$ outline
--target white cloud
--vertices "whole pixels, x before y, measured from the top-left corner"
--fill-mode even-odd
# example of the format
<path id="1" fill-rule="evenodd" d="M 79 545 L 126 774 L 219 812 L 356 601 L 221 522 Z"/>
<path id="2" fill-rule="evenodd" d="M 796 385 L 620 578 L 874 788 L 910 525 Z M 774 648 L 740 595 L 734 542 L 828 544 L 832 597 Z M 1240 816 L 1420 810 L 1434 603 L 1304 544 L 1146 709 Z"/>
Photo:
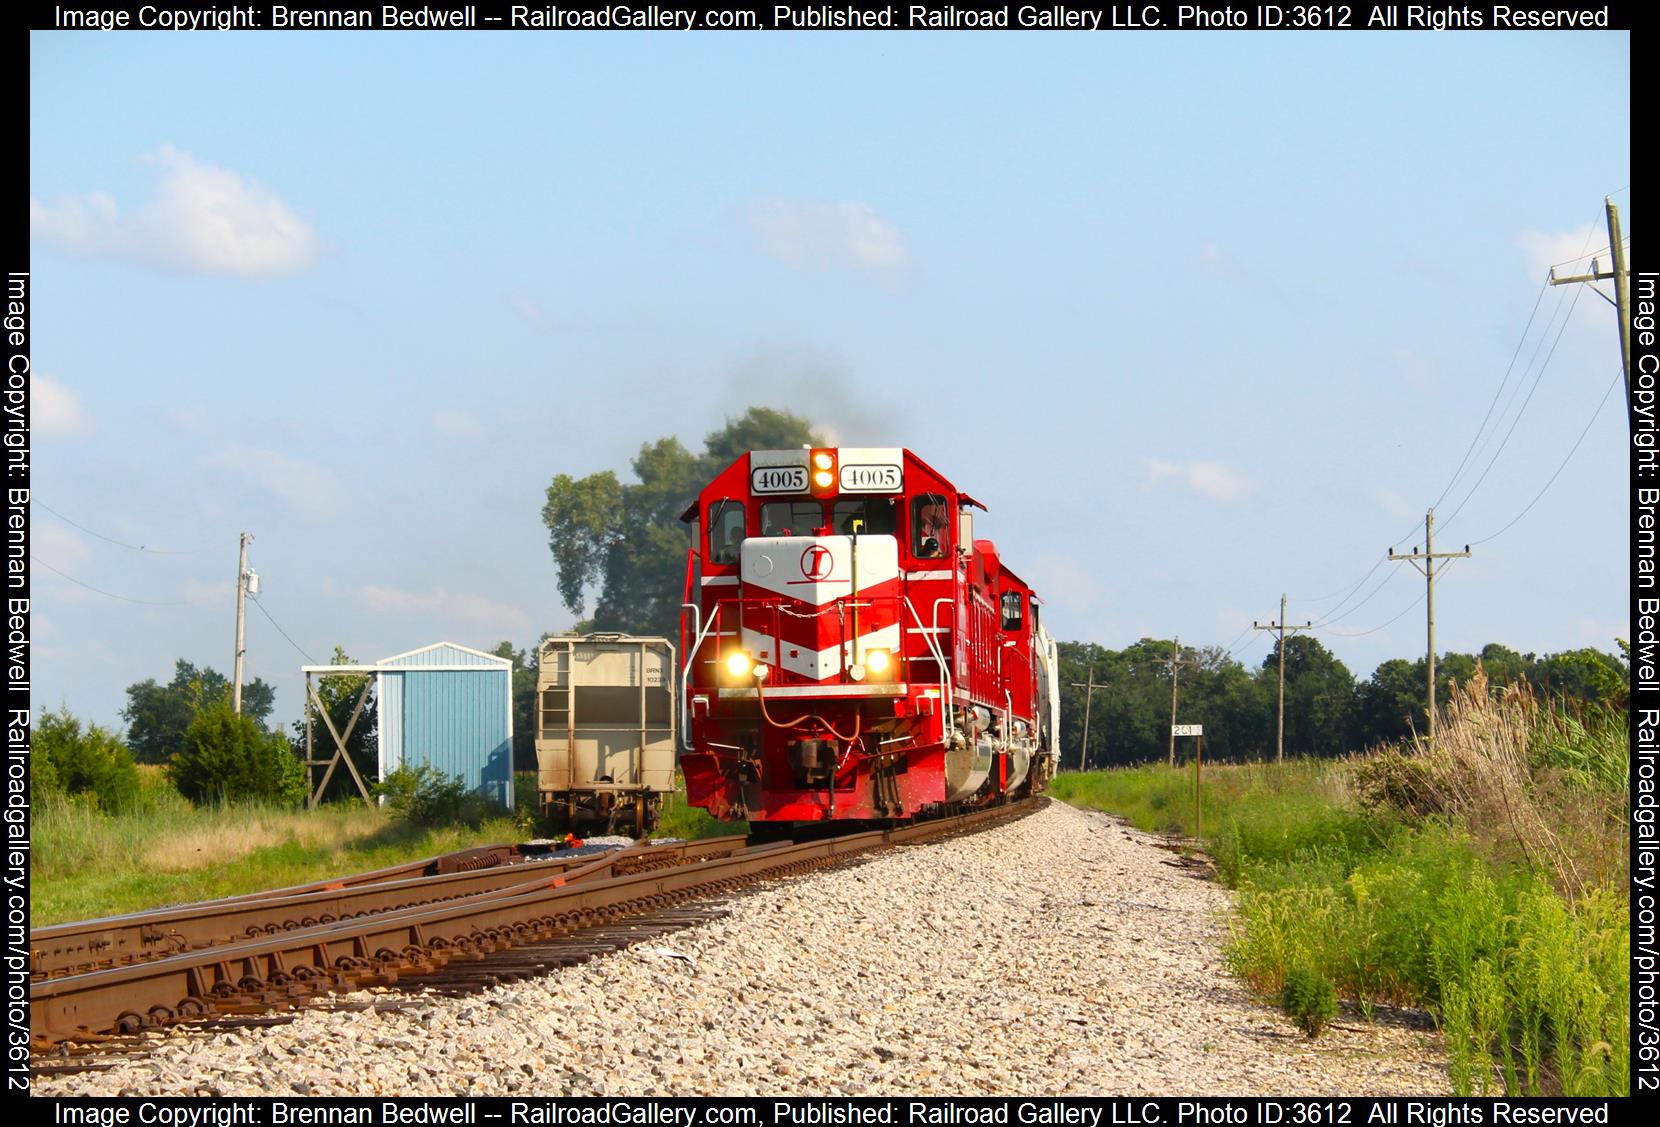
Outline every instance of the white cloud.
<path id="1" fill-rule="evenodd" d="M 80 571 L 89 560 L 90 554 L 83 540 L 68 529 L 55 523 L 42 522 L 37 523 L 32 534 L 31 550 L 36 550 L 42 559 L 61 571 L 78 576 Z"/>
<path id="2" fill-rule="evenodd" d="M 90 433 L 92 425 L 77 396 L 66 385 L 37 372 L 30 379 L 30 427 L 36 433 L 58 437 L 72 437 Z"/>
<path id="3" fill-rule="evenodd" d="M 1384 487 L 1378 487 L 1373 490 L 1374 498 L 1387 515 L 1393 518 L 1407 519 L 1421 515 L 1404 497 Z"/>
<path id="4" fill-rule="evenodd" d="M 516 294 L 509 297 L 509 304 L 514 311 L 534 329 L 540 332 L 550 331 L 552 327 L 546 314 L 539 303 L 534 299 L 521 294 Z"/>
<path id="5" fill-rule="evenodd" d="M 441 587 L 425 592 L 411 592 L 395 588 L 366 585 L 359 591 L 366 604 L 375 610 L 399 615 L 420 614 L 430 617 L 440 627 L 456 626 L 470 628 L 482 633 L 518 634 L 528 630 L 531 624 L 528 615 L 518 608 L 496 603 L 482 596 L 463 592 L 453 592 Z"/>
<path id="6" fill-rule="evenodd" d="M 212 437 L 214 433 L 211 417 L 205 409 L 193 407 L 182 408 L 178 407 L 171 407 L 166 410 L 166 417 L 171 424 L 180 430 L 199 437 Z"/>
<path id="7" fill-rule="evenodd" d="M 1254 484 L 1231 468 L 1217 462 L 1199 460 L 1183 463 L 1165 459 L 1143 458 L 1146 474 L 1142 486 L 1143 490 L 1151 490 L 1168 481 L 1175 481 L 1206 497 L 1224 502 L 1238 499 L 1254 488 Z"/>
<path id="8" fill-rule="evenodd" d="M 1212 242 L 1207 242 L 1201 248 L 1199 255 L 1200 265 L 1208 272 L 1221 279 L 1234 284 L 1242 284 L 1244 280 L 1243 272 L 1235 260 L 1218 245 Z"/>
<path id="9" fill-rule="evenodd" d="M 1529 278 L 1543 281 L 1552 266 L 1557 266 L 1558 275 L 1590 274 L 1591 258 L 1597 257 L 1602 270 L 1611 269 L 1606 228 L 1586 224 L 1572 231 L 1554 234 L 1527 230 L 1516 237 L 1516 245 L 1521 248 L 1526 259 Z"/>
<path id="10" fill-rule="evenodd" d="M 299 272 L 311 265 L 322 247 L 312 230 L 276 194 L 230 170 L 203 163 L 167 145 L 147 159 L 161 170 L 154 199 L 125 215 L 109 195 L 95 191 L 79 197 L 60 197 L 49 205 L 30 198 L 31 234 L 85 256 L 114 258 L 172 272 L 259 277 Z"/>
<path id="11" fill-rule="evenodd" d="M 1036 592 L 1048 603 L 1064 606 L 1070 614 L 1076 615 L 1097 604 L 1100 597 L 1100 590 L 1095 578 L 1072 558 L 1057 556 L 1038 556 L 1028 566 Z"/>
<path id="12" fill-rule="evenodd" d="M 903 233 L 866 203 L 768 200 L 755 202 L 749 209 L 748 223 L 763 252 L 800 271 L 847 269 L 876 275 L 891 283 L 903 277 L 910 269 L 910 255 Z"/>
<path id="13" fill-rule="evenodd" d="M 1250 490 L 1251 484 L 1234 470 L 1219 463 L 1202 461 L 1195 461 L 1188 465 L 1188 483 L 1196 491 L 1217 500 L 1226 501 L 1236 499 Z"/>
<path id="14" fill-rule="evenodd" d="M 327 467 L 309 460 L 292 458 L 274 451 L 234 444 L 225 447 L 208 459 L 208 465 L 228 469 L 252 480 L 302 514 L 315 519 L 325 519 L 341 512 L 346 506 L 346 488 Z"/>
<path id="15" fill-rule="evenodd" d="M 1396 350 L 1392 356 L 1399 378 L 1410 387 L 1421 390 L 1427 389 L 1439 382 L 1438 373 L 1433 363 L 1426 358 L 1409 350 Z"/>
<path id="16" fill-rule="evenodd" d="M 231 582 L 211 583 L 195 579 L 188 579 L 184 585 L 183 596 L 184 601 L 194 606 L 207 609 L 229 609 L 234 605 L 236 588 L 233 575 Z"/>
<path id="17" fill-rule="evenodd" d="M 483 437 L 486 429 L 476 418 L 464 412 L 448 411 L 437 411 L 432 416 L 432 424 L 439 433 L 446 437 L 460 439 L 474 439 Z"/>

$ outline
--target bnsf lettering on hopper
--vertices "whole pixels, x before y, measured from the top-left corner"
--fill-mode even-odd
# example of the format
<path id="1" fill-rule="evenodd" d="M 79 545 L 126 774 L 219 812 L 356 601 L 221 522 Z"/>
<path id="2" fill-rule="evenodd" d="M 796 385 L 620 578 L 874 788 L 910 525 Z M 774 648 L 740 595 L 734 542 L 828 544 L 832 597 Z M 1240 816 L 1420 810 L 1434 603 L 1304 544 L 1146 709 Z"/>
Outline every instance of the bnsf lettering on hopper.
<path id="1" fill-rule="evenodd" d="M 1058 706 L 1055 645 L 1040 621 L 1040 599 L 986 540 L 974 540 L 971 514 L 980 504 L 907 449 L 844 447 L 750 452 L 718 474 L 683 517 L 695 530 L 687 565 L 682 633 L 680 761 L 690 801 L 722 818 L 749 818 L 753 829 L 820 821 L 902 821 L 1041 791 L 1054 772 Z"/>

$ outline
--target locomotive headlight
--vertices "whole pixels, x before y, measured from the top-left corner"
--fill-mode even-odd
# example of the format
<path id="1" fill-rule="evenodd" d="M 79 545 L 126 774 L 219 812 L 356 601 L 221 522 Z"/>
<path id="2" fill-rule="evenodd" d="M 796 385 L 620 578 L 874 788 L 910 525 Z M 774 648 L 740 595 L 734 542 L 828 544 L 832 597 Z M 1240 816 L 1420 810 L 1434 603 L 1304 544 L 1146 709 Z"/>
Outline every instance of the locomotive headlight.
<path id="1" fill-rule="evenodd" d="M 837 451 L 833 448 L 812 449 L 809 460 L 810 473 L 810 491 L 814 496 L 826 497 L 834 494 L 837 480 Z"/>
<path id="2" fill-rule="evenodd" d="M 891 662 L 891 656 L 888 651 L 880 649 L 867 650 L 865 663 L 870 673 L 879 675 L 884 673 L 889 669 Z"/>
<path id="3" fill-rule="evenodd" d="M 727 657 L 725 662 L 728 673 L 735 678 L 741 678 L 750 672 L 753 664 L 752 660 L 747 652 L 741 650 L 730 653 Z"/>

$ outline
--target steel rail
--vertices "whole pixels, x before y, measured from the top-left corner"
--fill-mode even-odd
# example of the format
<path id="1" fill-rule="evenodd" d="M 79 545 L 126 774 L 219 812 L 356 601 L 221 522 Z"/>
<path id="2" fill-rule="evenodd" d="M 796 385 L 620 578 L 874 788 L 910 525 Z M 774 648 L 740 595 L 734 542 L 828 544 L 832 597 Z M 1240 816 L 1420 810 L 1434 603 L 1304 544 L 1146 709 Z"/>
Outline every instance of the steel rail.
<path id="1" fill-rule="evenodd" d="M 1029 801 L 890 831 L 871 831 L 799 844 L 780 843 L 746 848 L 723 857 L 686 854 L 677 865 L 630 872 L 631 865 L 651 856 L 651 846 L 639 845 L 613 851 L 556 875 L 544 873 L 524 882 L 447 901 L 289 931 L 128 965 L 35 981 L 30 990 L 31 1039 L 46 1043 L 108 1032 L 126 1033 L 210 1012 L 248 1012 L 290 1002 L 319 991 L 393 983 L 401 973 L 431 971 L 457 958 L 479 958 L 498 949 L 550 939 L 639 912 L 657 911 L 693 897 L 728 890 L 761 877 L 792 875 L 880 847 L 971 829 L 1028 812 L 1036 806 Z"/>
<path id="2" fill-rule="evenodd" d="M 600 853 L 571 857 L 551 854 L 540 860 L 521 853 L 522 860 L 496 863 L 491 867 L 461 869 L 440 865 L 437 875 L 406 875 L 414 866 L 396 866 L 351 878 L 319 882 L 221 900 L 206 901 L 102 919 L 48 926 L 30 931 L 31 976 L 44 977 L 83 972 L 237 942 L 255 937 L 467 896 L 590 865 Z M 697 841 L 654 844 L 636 855 L 638 866 L 679 864 L 689 857 L 700 857 L 744 848 L 742 835 Z M 518 847 L 490 847 L 515 854 Z M 433 862 L 424 862 L 421 870 L 431 870 Z M 390 873 L 391 879 L 371 880 Z"/>

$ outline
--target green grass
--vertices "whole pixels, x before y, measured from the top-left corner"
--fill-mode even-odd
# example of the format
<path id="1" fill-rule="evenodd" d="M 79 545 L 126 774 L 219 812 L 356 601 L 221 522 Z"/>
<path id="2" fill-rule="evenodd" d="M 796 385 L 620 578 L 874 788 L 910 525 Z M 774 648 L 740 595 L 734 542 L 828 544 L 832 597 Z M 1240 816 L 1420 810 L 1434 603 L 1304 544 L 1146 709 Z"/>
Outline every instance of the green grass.
<path id="1" fill-rule="evenodd" d="M 1267 997 L 1284 998 L 1292 975 L 1296 994 L 1318 992 L 1321 981 L 1368 1014 L 1379 1005 L 1425 1008 L 1436 1016 L 1446 1032 L 1450 1080 L 1459 1094 L 1625 1095 L 1629 1090 L 1629 898 L 1619 880 L 1606 879 L 1587 892 L 1580 864 L 1573 884 L 1562 881 L 1562 857 L 1493 848 L 1500 830 L 1484 821 L 1482 806 L 1448 800 L 1443 814 L 1422 818 L 1389 803 L 1360 801 L 1349 784 L 1364 763 L 1304 761 L 1275 766 L 1219 766 L 1203 772 L 1204 841 L 1223 881 L 1240 891 L 1225 954 L 1233 971 Z M 1110 811 L 1149 831 L 1192 834 L 1192 772 L 1157 766 L 1059 776 L 1051 792 L 1066 801 Z M 1577 772 L 1576 789 L 1558 808 L 1541 798 L 1527 816 L 1541 826 L 1559 826 L 1586 856 L 1604 849 L 1599 839 L 1618 832 L 1611 822 L 1595 834 L 1585 830 L 1586 787 L 1605 795 L 1615 775 L 1599 768 Z M 1586 747 L 1583 740 L 1602 736 L 1553 722 L 1539 729 L 1549 740 L 1536 758 L 1543 783 L 1564 764 L 1604 763 L 1615 756 L 1607 747 Z M 1598 807 L 1623 813 L 1623 803 L 1607 800 Z"/>
<path id="2" fill-rule="evenodd" d="M 725 822 L 714 818 L 701 808 L 687 805 L 683 781 L 677 776 L 676 790 L 666 795 L 658 827 L 651 836 L 655 838 L 672 838 L 695 840 L 748 833 L 748 821 Z"/>
<path id="3" fill-rule="evenodd" d="M 510 818 L 495 819 L 476 828 L 423 829 L 394 819 L 388 811 L 356 803 L 326 806 L 313 812 L 251 803 L 196 809 L 169 787 L 156 768 L 145 769 L 140 797 L 133 809 L 112 815 L 81 802 L 54 800 L 39 804 L 33 810 L 30 903 L 32 926 L 119 914 L 160 906 L 239 894 L 379 867 L 478 845 L 520 840 L 520 830 Z"/>
<path id="4" fill-rule="evenodd" d="M 394 817 L 391 811 L 357 802 L 324 806 L 315 811 L 249 803 L 197 808 L 176 793 L 158 767 L 142 767 L 139 796 L 128 810 L 111 814 L 86 801 L 53 798 L 34 807 L 30 905 L 32 926 L 121 914 L 167 905 L 230 896 L 382 867 L 480 845 L 520 841 L 544 835 L 549 831 L 536 809 L 535 773 L 515 773 L 515 812 L 469 827 L 422 828 Z M 666 797 L 663 819 L 654 836 L 694 839 L 747 833 L 747 822 L 724 823 L 685 803 L 683 789 Z"/>

